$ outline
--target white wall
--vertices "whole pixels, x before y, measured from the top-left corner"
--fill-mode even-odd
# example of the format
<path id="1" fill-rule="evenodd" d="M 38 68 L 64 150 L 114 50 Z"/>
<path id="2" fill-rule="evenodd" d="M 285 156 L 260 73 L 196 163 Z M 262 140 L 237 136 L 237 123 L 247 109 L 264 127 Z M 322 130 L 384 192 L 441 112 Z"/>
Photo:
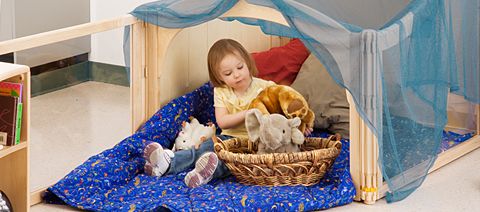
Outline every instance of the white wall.
<path id="1" fill-rule="evenodd" d="M 14 38 L 18 38 L 35 34 L 77 25 L 90 22 L 89 1 L 83 1 L 47 0 L 38 1 L 26 0 L 3 0 L 2 4 L 10 2 L 13 9 L 11 21 L 13 25 Z M 90 38 L 86 36 L 56 43 L 16 52 L 15 55 L 15 63 L 27 65 L 33 67 L 70 57 L 90 52 Z"/>
<path id="2" fill-rule="evenodd" d="M 110 64 L 124 66 L 123 47 L 123 28 L 109 31 L 95 34 L 91 38 L 91 48 L 90 61 L 92 61 Z M 150 2 L 154 0 L 130 0 L 126 1 L 110 0 L 90 0 L 90 6 L 91 22 L 109 19 L 122 16 L 129 13 L 136 7 L 144 3 Z"/>
<path id="3" fill-rule="evenodd" d="M 8 40 L 13 38 L 14 34 L 13 23 L 13 15 L 14 7 L 13 2 L 10 1 L 0 0 L 0 41 Z"/>

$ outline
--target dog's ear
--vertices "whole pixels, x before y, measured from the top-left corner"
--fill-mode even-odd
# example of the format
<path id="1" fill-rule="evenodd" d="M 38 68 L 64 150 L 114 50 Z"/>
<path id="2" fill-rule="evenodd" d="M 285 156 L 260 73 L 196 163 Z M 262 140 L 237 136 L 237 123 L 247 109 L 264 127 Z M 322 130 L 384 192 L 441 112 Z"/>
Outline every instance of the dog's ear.
<path id="1" fill-rule="evenodd" d="M 302 102 L 303 101 L 297 100 L 299 99 L 295 99 L 288 105 L 287 110 L 288 114 L 290 114 L 300 110 L 305 107 Z"/>
<path id="2" fill-rule="evenodd" d="M 260 126 L 262 118 L 262 113 L 257 109 L 251 109 L 246 112 L 245 123 L 247 131 L 249 138 L 252 142 L 257 142 L 260 136 Z"/>

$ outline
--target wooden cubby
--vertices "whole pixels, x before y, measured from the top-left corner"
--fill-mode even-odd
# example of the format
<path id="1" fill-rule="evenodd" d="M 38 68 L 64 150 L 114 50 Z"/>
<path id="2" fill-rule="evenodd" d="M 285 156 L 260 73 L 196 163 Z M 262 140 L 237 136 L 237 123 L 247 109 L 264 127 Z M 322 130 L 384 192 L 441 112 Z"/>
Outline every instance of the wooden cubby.
<path id="1" fill-rule="evenodd" d="M 0 190 L 6 193 L 12 204 L 13 210 L 17 212 L 28 211 L 30 206 L 29 201 L 30 197 L 29 190 L 29 141 L 30 113 L 30 70 L 28 66 L 12 64 L 0 62 L 0 81 L 19 82 L 23 83 L 23 95 L 22 99 L 23 105 L 22 123 L 20 140 L 20 144 L 13 146 L 5 146 L 0 151 Z"/>

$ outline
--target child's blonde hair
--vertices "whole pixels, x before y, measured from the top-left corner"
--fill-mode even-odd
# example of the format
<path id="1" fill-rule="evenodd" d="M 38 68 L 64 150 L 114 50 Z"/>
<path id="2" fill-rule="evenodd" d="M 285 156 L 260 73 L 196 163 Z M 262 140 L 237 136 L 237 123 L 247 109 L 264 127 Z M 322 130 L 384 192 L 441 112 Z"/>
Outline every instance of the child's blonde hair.
<path id="1" fill-rule="evenodd" d="M 221 62 L 227 54 L 231 54 L 242 57 L 249 70 L 251 76 L 256 76 L 257 72 L 256 66 L 254 61 L 251 56 L 241 44 L 234 40 L 230 39 L 221 39 L 214 43 L 210 49 L 208 53 L 207 64 L 208 62 L 208 68 L 210 80 L 214 87 L 220 87 L 226 85 L 221 79 L 220 74 L 218 70 Z"/>

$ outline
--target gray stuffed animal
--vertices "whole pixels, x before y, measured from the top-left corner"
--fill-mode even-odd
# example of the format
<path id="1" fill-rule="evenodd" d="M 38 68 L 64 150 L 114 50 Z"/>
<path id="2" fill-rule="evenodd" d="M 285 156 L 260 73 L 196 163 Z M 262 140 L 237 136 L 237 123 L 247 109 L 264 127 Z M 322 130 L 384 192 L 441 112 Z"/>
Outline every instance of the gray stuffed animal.
<path id="1" fill-rule="evenodd" d="M 292 119 L 288 119 L 284 116 L 279 114 L 267 114 L 263 115 L 258 109 L 252 109 L 247 111 L 245 120 L 247 132 L 249 137 L 252 142 L 259 142 L 257 154 L 274 153 L 299 152 L 299 145 L 303 144 L 305 138 L 302 132 L 297 128 L 300 126 L 301 122 L 300 118 L 296 117 Z"/>

